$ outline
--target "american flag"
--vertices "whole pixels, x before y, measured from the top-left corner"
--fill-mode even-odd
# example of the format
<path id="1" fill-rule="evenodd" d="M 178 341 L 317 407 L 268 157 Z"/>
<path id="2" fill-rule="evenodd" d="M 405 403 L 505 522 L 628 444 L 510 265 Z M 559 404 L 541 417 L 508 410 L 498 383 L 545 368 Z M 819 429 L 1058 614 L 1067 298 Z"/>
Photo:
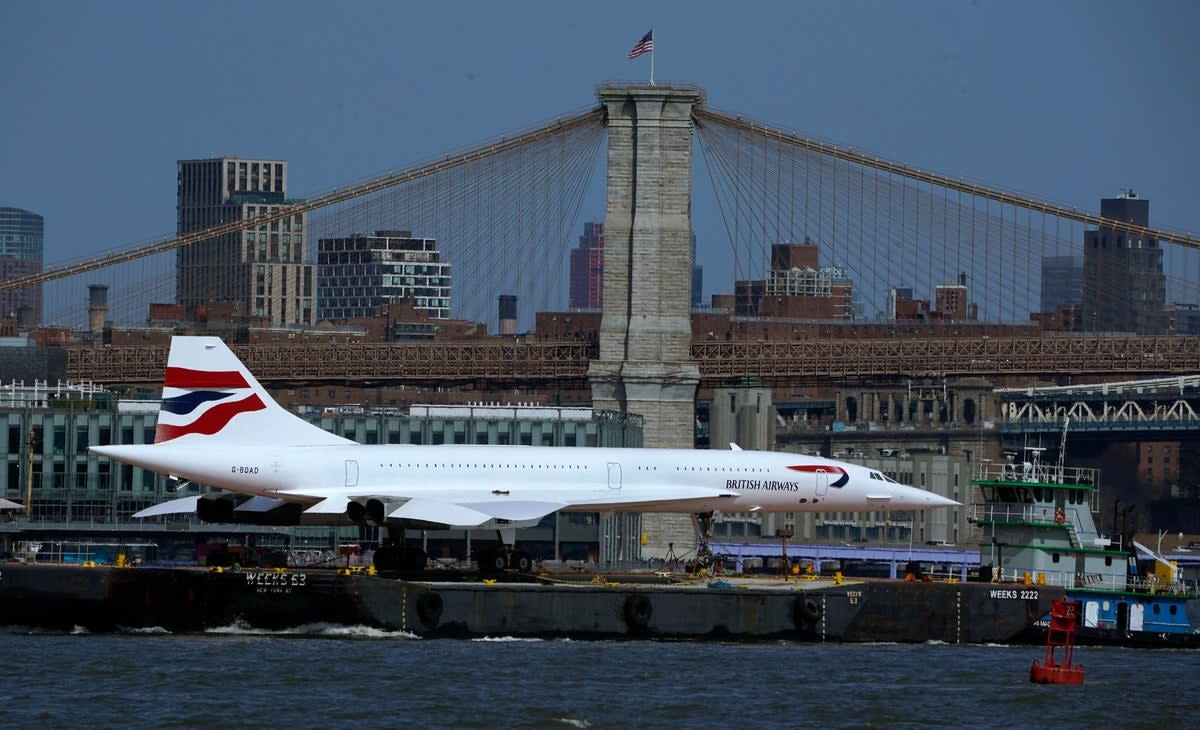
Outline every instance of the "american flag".
<path id="1" fill-rule="evenodd" d="M 632 60 L 645 53 L 652 52 L 654 48 L 653 39 L 653 31 L 651 30 L 644 35 L 628 54 L 628 59 Z"/>

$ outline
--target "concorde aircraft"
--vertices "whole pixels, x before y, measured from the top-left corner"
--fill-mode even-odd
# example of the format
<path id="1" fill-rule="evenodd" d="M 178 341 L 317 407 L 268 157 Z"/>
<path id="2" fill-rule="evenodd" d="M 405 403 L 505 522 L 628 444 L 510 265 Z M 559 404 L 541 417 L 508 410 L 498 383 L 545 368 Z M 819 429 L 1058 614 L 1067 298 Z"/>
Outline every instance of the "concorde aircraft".
<path id="1" fill-rule="evenodd" d="M 399 546 L 376 550 L 376 566 L 382 569 L 424 565 L 424 554 L 414 557 L 403 548 L 405 528 L 496 529 L 501 543 L 480 555 L 484 571 L 530 570 L 530 557 L 513 546 L 516 528 L 534 525 L 544 516 L 560 510 L 688 513 L 700 524 L 714 512 L 788 512 L 914 510 L 957 505 L 955 501 L 892 480 L 870 468 L 812 456 L 774 452 L 637 448 L 575 448 L 495 445 L 361 445 L 315 426 L 279 406 L 233 353 L 218 337 L 174 337 L 171 344 L 154 444 L 92 446 L 91 450 L 108 458 L 228 492 L 175 499 L 140 511 L 135 517 L 195 512 L 201 521 L 265 524 L 342 523 L 385 527 Z"/>

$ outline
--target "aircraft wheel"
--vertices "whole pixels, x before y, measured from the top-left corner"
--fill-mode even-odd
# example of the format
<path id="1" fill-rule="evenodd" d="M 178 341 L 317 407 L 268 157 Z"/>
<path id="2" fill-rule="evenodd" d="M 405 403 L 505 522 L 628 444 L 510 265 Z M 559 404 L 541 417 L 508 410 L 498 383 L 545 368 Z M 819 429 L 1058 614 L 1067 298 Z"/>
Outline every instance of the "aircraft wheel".
<path id="1" fill-rule="evenodd" d="M 399 565 L 399 558 L 397 549 L 391 546 L 381 546 L 375 550 L 373 561 L 373 565 L 377 571 L 393 571 L 398 569 Z"/>
<path id="2" fill-rule="evenodd" d="M 403 562 L 403 566 L 405 570 L 414 571 L 420 571 L 425 569 L 427 561 L 427 554 L 422 548 L 410 548 L 404 553 Z"/>
<path id="3" fill-rule="evenodd" d="M 507 567 L 507 559 L 503 551 L 495 548 L 490 548 L 481 552 L 479 558 L 479 566 L 481 574 L 492 575 L 503 572 Z"/>
<path id="4" fill-rule="evenodd" d="M 532 560 L 528 553 L 521 551 L 517 551 L 512 554 L 511 561 L 511 567 L 515 570 L 521 573 L 529 573 L 532 569 Z"/>

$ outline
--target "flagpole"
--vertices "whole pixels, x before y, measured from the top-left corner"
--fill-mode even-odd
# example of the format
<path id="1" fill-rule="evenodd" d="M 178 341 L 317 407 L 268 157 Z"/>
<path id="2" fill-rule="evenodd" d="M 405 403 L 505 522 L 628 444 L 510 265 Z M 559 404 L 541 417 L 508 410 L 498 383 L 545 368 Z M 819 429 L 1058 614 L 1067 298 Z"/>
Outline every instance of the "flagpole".
<path id="1" fill-rule="evenodd" d="M 651 55 L 650 78 L 649 83 L 651 86 L 655 85 L 654 78 L 654 63 L 655 53 L 653 45 L 651 47 Z M 651 29 L 651 33 L 653 33 L 653 29 Z"/>

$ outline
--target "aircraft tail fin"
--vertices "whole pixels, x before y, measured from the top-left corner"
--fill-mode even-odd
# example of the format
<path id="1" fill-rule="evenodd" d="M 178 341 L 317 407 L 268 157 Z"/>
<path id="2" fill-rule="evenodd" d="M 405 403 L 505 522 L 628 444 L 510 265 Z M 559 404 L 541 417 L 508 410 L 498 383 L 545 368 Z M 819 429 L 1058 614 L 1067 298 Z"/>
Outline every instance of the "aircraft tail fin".
<path id="1" fill-rule="evenodd" d="M 313 425 L 278 405 L 237 357 L 219 337 L 172 337 L 154 443 L 219 443 L 291 445 L 328 445 L 354 443 Z"/>

